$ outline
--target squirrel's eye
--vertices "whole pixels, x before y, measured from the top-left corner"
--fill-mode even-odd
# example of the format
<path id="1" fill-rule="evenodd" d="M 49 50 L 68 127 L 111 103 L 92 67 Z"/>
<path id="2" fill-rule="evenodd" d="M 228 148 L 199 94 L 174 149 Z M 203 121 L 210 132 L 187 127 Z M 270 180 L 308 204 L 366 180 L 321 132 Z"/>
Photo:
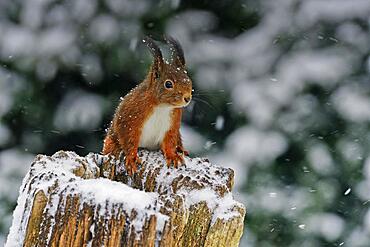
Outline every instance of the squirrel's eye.
<path id="1" fill-rule="evenodd" d="M 165 88 L 169 89 L 173 88 L 173 82 L 169 80 L 166 80 L 164 84 Z"/>

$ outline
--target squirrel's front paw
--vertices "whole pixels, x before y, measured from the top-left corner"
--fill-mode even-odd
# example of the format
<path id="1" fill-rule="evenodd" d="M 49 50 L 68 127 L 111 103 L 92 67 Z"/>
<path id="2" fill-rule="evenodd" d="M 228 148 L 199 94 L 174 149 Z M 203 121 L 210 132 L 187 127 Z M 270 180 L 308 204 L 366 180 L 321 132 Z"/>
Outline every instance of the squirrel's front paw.
<path id="1" fill-rule="evenodd" d="M 176 152 L 173 153 L 166 153 L 164 154 L 166 159 L 167 167 L 170 167 L 172 163 L 176 169 L 177 167 L 178 169 L 178 165 L 184 165 L 185 163 L 185 159 L 184 161 L 183 155 L 180 154 Z"/>
<path id="2" fill-rule="evenodd" d="M 142 163 L 141 162 L 140 158 L 136 155 L 138 154 L 133 154 L 131 155 L 127 155 L 125 158 L 125 165 L 127 173 L 131 176 L 137 171 L 137 165 Z"/>

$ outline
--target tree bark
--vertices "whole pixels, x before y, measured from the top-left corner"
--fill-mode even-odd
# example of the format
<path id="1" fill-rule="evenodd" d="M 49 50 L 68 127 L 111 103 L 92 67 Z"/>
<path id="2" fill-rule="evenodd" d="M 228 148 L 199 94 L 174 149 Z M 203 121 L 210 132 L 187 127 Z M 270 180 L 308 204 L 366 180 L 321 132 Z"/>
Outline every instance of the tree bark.
<path id="1" fill-rule="evenodd" d="M 60 151 L 50 157 L 42 155 L 37 156 L 23 182 L 13 218 L 13 223 L 5 246 L 156 246 L 238 246 L 243 230 L 245 207 L 233 199 L 231 192 L 234 177 L 233 170 L 212 165 L 207 159 L 193 158 L 186 158 L 186 165 L 176 169 L 167 167 L 161 153 L 142 150 L 138 152 L 143 163 L 133 177 L 127 175 L 122 161 L 110 157 L 97 154 L 90 154 L 83 158 L 72 152 Z"/>

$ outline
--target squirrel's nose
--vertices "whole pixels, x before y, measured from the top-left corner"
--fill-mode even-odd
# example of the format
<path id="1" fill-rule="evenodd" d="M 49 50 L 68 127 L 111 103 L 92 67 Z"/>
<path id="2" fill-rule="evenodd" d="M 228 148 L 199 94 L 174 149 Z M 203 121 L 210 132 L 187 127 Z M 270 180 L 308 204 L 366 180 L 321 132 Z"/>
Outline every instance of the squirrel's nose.
<path id="1" fill-rule="evenodd" d="M 184 97 L 184 100 L 187 104 L 191 99 L 191 97 Z"/>

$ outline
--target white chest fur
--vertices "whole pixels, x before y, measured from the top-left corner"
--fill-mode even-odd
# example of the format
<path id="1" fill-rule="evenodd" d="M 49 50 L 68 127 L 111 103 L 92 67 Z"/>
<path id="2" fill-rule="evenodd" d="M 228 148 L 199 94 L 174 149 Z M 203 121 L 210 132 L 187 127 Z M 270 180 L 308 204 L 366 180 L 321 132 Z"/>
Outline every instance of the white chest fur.
<path id="1" fill-rule="evenodd" d="M 150 149 L 156 149 L 160 148 L 160 144 L 161 144 L 166 133 L 171 127 L 171 115 L 173 108 L 166 106 L 157 106 L 153 111 L 151 115 L 144 124 L 141 135 L 140 140 L 139 147 L 142 147 Z"/>

